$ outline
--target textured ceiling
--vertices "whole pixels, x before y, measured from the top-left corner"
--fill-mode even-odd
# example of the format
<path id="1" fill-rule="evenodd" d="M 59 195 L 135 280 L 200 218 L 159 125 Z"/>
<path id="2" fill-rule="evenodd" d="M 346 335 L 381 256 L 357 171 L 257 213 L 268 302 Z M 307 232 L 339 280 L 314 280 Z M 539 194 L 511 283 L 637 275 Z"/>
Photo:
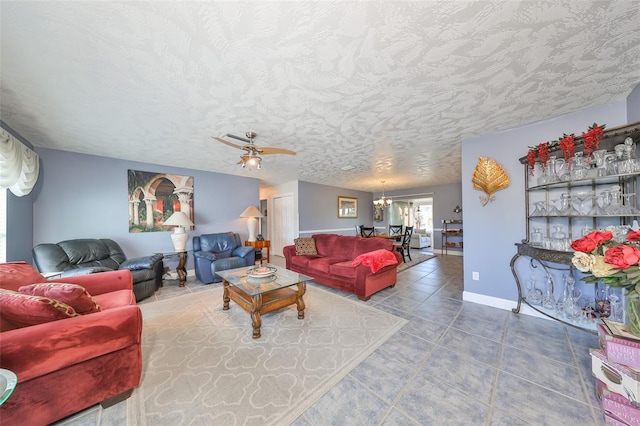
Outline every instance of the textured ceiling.
<path id="1" fill-rule="evenodd" d="M 298 180 L 369 191 L 380 191 L 382 179 L 386 190 L 460 182 L 460 140 L 569 112 L 624 99 L 640 81 L 640 1 L 386 1 L 382 2 L 310 1 L 282 2 L 52 1 L 0 1 L 1 70 L 1 119 L 36 146 L 259 178 L 266 184 Z M 297 156 L 266 155 L 261 170 L 246 170 L 236 165 L 241 152 L 211 139 L 226 133 L 242 136 L 248 130 L 257 132 L 257 145 L 281 147 L 299 152 Z"/>

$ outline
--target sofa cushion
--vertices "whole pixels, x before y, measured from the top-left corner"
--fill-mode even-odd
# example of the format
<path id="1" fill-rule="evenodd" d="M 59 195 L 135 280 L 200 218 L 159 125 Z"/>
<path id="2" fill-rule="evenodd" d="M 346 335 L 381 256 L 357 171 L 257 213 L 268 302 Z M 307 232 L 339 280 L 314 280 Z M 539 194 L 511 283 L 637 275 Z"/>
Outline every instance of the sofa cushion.
<path id="1" fill-rule="evenodd" d="M 309 261 L 312 259 L 318 258 L 320 256 L 292 256 L 290 262 L 291 260 L 291 265 L 300 268 L 307 268 L 308 266 Z"/>
<path id="2" fill-rule="evenodd" d="M 357 238 L 354 245 L 353 251 L 348 259 L 354 259 L 358 256 L 366 253 L 380 249 L 392 250 L 393 246 L 393 241 L 387 239 L 381 238 Z"/>
<path id="3" fill-rule="evenodd" d="M 323 256 L 332 256 L 334 251 L 334 247 L 339 235 L 335 234 L 315 234 L 312 236 L 315 240 L 316 248 L 318 255 Z"/>
<path id="4" fill-rule="evenodd" d="M 229 232 L 230 233 L 224 233 L 201 235 L 200 240 L 201 251 L 210 252 L 215 254 L 216 258 L 220 259 L 230 257 L 233 251 L 237 246 L 233 233 Z"/>
<path id="5" fill-rule="evenodd" d="M 330 273 L 343 278 L 355 279 L 356 275 L 356 268 L 352 264 L 352 260 L 345 261 L 333 264 L 329 266 Z"/>
<path id="6" fill-rule="evenodd" d="M 104 311 L 111 309 L 129 305 L 136 305 L 134 294 L 131 290 L 117 290 L 110 292 L 94 296 L 94 298 L 101 308 L 103 312 Z"/>
<path id="7" fill-rule="evenodd" d="M 18 291 L 22 294 L 47 297 L 71 306 L 79 314 L 87 314 L 101 311 L 100 307 L 92 296 L 88 293 L 86 289 L 80 285 L 56 282 L 48 282 L 28 285 L 20 287 Z"/>
<path id="8" fill-rule="evenodd" d="M 296 238 L 294 240 L 296 252 L 296 256 L 307 255 L 316 255 L 318 254 L 316 249 L 315 238 Z"/>
<path id="9" fill-rule="evenodd" d="M 3 277 L 0 286 L 6 289 L 17 291 L 19 287 L 35 283 L 47 281 L 46 278 L 36 271 L 31 264 L 23 261 L 18 261 L 14 262 L 0 263 L 0 277 Z"/>
<path id="10" fill-rule="evenodd" d="M 47 297 L 27 295 L 4 289 L 0 289 L 0 314 L 3 318 L 3 323 L 8 322 L 18 328 L 45 323 L 62 319 L 74 317 L 79 315 L 72 307 L 66 304 Z"/>
<path id="11" fill-rule="evenodd" d="M 341 258 L 331 257 L 319 257 L 310 259 L 308 263 L 308 267 L 313 271 L 324 273 L 329 273 L 330 267 L 331 265 L 339 263 L 345 260 Z"/>

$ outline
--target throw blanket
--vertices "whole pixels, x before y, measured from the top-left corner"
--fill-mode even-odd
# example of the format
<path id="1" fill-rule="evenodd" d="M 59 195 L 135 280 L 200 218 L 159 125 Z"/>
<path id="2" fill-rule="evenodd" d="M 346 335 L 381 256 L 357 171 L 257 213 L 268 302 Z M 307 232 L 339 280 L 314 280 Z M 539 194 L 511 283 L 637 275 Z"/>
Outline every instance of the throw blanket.
<path id="1" fill-rule="evenodd" d="M 357 266 L 361 264 L 365 265 L 370 267 L 372 272 L 375 273 L 382 268 L 386 266 L 397 264 L 398 262 L 395 256 L 391 251 L 384 249 L 380 249 L 373 251 L 360 255 L 353 260 L 352 266 Z"/>

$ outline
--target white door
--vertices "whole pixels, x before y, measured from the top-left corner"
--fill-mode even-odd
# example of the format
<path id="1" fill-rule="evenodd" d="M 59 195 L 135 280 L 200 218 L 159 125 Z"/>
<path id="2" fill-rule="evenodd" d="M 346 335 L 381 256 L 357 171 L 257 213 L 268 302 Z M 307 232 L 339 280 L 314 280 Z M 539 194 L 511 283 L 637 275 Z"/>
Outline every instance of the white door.
<path id="1" fill-rule="evenodd" d="M 273 198 L 273 212 L 272 216 L 273 230 L 271 234 L 271 249 L 273 255 L 283 256 L 283 246 L 294 244 L 294 240 L 297 236 L 296 231 L 295 213 L 293 205 L 293 195 L 285 195 L 279 196 Z"/>

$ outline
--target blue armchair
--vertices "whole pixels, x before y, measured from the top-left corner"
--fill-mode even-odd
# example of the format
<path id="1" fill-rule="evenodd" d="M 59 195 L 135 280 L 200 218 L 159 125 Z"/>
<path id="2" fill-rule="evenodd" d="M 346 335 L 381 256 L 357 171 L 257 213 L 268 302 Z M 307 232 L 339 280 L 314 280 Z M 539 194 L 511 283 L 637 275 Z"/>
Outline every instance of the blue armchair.
<path id="1" fill-rule="evenodd" d="M 193 243 L 195 270 L 197 278 L 202 282 L 206 284 L 216 282 L 220 282 L 221 278 L 216 275 L 217 271 L 232 269 L 247 266 L 253 266 L 255 262 L 255 252 L 253 247 L 246 247 L 242 245 L 239 235 L 232 232 L 225 233 L 205 234 L 199 236 L 193 237 Z"/>

